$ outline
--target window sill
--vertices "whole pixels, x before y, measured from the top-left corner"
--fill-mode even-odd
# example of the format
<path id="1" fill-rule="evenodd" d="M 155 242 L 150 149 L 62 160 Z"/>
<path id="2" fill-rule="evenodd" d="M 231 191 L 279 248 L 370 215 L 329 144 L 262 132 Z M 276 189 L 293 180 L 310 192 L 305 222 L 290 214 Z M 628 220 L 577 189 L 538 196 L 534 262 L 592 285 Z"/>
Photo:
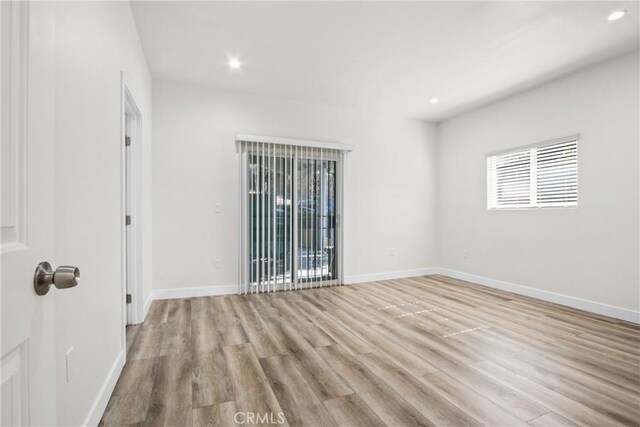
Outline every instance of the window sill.
<path id="1" fill-rule="evenodd" d="M 577 210 L 579 206 L 547 206 L 545 207 L 516 207 L 494 208 L 487 208 L 487 211 L 510 211 L 533 210 Z"/>

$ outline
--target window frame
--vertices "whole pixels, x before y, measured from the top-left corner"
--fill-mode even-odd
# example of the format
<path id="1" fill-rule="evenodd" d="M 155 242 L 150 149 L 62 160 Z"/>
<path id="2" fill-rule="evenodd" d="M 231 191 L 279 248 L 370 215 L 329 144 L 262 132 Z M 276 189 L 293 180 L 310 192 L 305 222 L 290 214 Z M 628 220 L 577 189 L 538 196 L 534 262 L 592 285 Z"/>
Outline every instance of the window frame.
<path id="1" fill-rule="evenodd" d="M 486 202 L 488 211 L 513 210 L 563 209 L 577 209 L 579 197 L 579 182 L 580 134 L 574 134 L 567 136 L 530 144 L 487 153 L 485 161 L 486 173 Z M 539 204 L 537 200 L 537 190 L 538 186 L 537 173 L 538 169 L 537 156 L 537 150 L 552 145 L 575 142 L 576 150 L 576 173 L 575 177 L 576 183 L 576 202 L 563 202 Z M 497 198 L 497 192 L 495 180 L 493 175 L 495 168 L 492 168 L 490 162 L 492 158 L 514 154 L 527 151 L 530 150 L 530 189 L 529 204 L 525 205 L 498 205 L 496 200 Z"/>

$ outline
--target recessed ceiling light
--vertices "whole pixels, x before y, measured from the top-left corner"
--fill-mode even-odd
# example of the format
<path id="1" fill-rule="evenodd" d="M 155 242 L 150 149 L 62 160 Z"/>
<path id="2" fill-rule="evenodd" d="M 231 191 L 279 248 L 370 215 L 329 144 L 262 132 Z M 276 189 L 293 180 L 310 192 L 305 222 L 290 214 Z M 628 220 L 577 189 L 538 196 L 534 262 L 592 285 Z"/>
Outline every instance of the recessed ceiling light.
<path id="1" fill-rule="evenodd" d="M 240 69 L 242 64 L 240 60 L 236 57 L 230 57 L 227 63 L 230 69 L 234 70 L 238 70 Z"/>
<path id="2" fill-rule="evenodd" d="M 613 12 L 606 18 L 610 21 L 615 21 L 620 19 L 624 16 L 626 15 L 627 11 L 625 10 L 617 10 Z"/>
<path id="3" fill-rule="evenodd" d="M 433 105 L 434 104 L 439 102 L 439 99 L 434 97 L 435 98 L 431 98 L 430 101 Z"/>

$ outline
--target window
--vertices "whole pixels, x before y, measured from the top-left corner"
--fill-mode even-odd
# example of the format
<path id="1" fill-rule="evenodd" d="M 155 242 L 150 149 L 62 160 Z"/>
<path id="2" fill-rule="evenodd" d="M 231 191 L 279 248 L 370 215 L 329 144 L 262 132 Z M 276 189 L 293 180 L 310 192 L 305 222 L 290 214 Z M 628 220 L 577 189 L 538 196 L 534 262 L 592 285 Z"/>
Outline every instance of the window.
<path id="1" fill-rule="evenodd" d="M 540 208 L 549 207 L 562 207 L 577 206 L 578 192 L 578 152 L 577 148 L 578 136 L 574 135 L 530 146 L 488 155 L 487 160 L 487 169 L 488 209 Z"/>

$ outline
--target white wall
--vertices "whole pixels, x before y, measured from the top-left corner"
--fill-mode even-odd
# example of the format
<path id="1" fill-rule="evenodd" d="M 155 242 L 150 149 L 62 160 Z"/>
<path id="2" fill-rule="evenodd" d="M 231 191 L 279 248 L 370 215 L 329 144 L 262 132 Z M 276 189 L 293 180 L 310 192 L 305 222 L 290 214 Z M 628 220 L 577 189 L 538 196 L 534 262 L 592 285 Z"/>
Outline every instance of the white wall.
<path id="1" fill-rule="evenodd" d="M 627 309 L 638 311 L 640 302 L 639 285 L 639 104 L 639 58 L 637 52 L 597 66 L 441 123 L 439 127 L 439 195 L 440 263 L 442 267 Z M 579 205 L 577 209 L 519 210 L 488 211 L 486 207 L 486 153 L 580 132 L 579 153 Z"/>
<path id="2" fill-rule="evenodd" d="M 81 272 L 81 284 L 76 288 L 52 293 L 57 303 L 57 319 L 58 425 L 82 425 L 122 348 L 122 328 L 121 247 L 121 82 L 120 73 L 123 69 L 143 114 L 143 139 L 146 161 L 150 166 L 152 89 L 151 80 L 128 2 L 62 2 L 56 4 L 55 31 L 56 35 L 55 148 L 55 205 L 52 213 L 55 217 L 55 254 L 57 263 L 77 265 Z M 150 249 L 151 177 L 150 168 L 145 177 L 145 193 L 146 247 Z M 72 359 L 72 381 L 66 383 L 64 355 L 70 347 L 74 347 Z M 148 295 L 151 287 L 151 251 L 145 255 L 145 288 Z"/>
<path id="3" fill-rule="evenodd" d="M 355 144 L 355 151 L 349 154 L 347 184 L 348 198 L 346 276 L 415 269 L 436 265 L 436 208 L 437 150 L 435 126 L 422 122 L 381 116 L 366 113 L 257 96 L 235 94 L 154 80 L 154 102 L 153 199 L 154 235 L 153 248 L 154 290 L 237 284 L 238 206 L 238 160 L 234 143 L 236 133 L 244 133 L 336 141 Z M 214 214 L 214 203 L 221 203 L 222 213 Z M 221 259 L 222 269 L 214 269 L 215 258 Z M 396 255 L 391 257 L 389 248 L 396 248 Z"/>

